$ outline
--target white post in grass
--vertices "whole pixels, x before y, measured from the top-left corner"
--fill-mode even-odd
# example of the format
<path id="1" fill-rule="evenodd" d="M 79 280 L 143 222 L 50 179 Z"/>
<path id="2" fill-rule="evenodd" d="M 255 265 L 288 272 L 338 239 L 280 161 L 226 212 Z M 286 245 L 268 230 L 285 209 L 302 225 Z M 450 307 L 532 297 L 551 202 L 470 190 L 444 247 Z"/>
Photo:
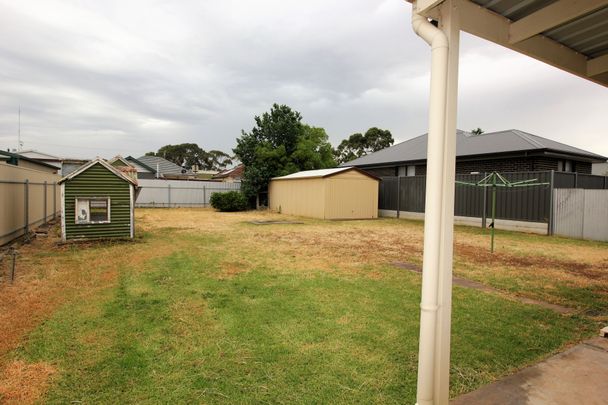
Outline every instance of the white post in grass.
<path id="1" fill-rule="evenodd" d="M 459 40 L 458 13 L 455 1 L 446 0 L 439 7 L 440 27 L 436 28 L 424 17 L 417 14 L 415 2 L 412 14 L 413 30 L 431 46 L 432 57 L 428 139 L 423 267 L 420 330 L 417 400 L 418 405 L 437 405 L 449 404 L 449 375 L 450 353 L 452 267 L 453 243 L 453 219 L 454 201 L 456 116 Z"/>

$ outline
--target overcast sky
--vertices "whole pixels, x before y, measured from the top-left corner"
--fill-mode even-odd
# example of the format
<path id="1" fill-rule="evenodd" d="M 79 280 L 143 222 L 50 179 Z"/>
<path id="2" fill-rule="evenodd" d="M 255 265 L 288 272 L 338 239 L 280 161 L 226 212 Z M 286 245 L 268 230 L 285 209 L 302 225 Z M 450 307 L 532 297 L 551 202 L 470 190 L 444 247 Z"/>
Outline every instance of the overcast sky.
<path id="1" fill-rule="evenodd" d="M 429 47 L 410 30 L 410 5 L 402 0 L 215 1 L 109 0 L 52 1 L 0 0 L 0 148 L 15 148 L 17 143 L 18 108 L 21 104 L 21 131 L 24 149 L 34 149 L 70 157 L 111 157 L 117 154 L 138 156 L 170 143 L 195 142 L 205 149 L 231 150 L 242 129 L 251 130 L 254 116 L 267 111 L 274 102 L 288 105 L 302 113 L 305 122 L 326 129 L 334 146 L 347 136 L 374 126 L 389 129 L 397 140 L 408 139 L 426 132 L 430 58 Z M 608 89 L 463 33 L 461 44 L 460 87 L 458 127 L 466 131 L 479 126 L 487 132 L 515 128 L 608 156 Z"/>

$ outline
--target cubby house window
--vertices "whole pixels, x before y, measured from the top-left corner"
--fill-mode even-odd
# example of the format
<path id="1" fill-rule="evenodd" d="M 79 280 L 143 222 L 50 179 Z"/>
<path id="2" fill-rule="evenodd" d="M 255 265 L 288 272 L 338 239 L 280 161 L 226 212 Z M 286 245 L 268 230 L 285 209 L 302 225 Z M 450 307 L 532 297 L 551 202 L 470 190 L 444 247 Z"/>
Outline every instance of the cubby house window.
<path id="1" fill-rule="evenodd" d="M 110 197 L 96 197 L 94 198 L 77 198 L 75 203 L 76 209 L 75 222 L 78 224 L 85 224 L 108 223 L 110 222 Z"/>

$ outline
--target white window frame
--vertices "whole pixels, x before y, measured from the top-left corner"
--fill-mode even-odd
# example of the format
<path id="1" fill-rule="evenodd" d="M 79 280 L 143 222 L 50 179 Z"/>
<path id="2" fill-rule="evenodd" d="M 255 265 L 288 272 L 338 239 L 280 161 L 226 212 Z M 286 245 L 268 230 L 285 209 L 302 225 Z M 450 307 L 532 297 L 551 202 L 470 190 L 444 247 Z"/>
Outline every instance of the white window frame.
<path id="1" fill-rule="evenodd" d="M 82 224 L 98 224 L 111 223 L 111 197 L 81 197 L 81 198 L 75 198 L 74 217 L 75 224 L 81 225 Z M 105 200 L 107 203 L 107 220 L 99 221 L 90 221 L 90 200 Z M 89 220 L 78 220 L 78 201 L 89 201 Z"/>

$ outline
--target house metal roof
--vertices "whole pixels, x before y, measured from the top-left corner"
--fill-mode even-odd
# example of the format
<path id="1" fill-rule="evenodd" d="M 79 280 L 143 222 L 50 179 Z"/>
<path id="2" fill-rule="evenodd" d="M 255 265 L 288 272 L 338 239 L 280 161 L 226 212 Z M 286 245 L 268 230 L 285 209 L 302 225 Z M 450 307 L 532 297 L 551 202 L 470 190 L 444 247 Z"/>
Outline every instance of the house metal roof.
<path id="1" fill-rule="evenodd" d="M 230 177 L 242 177 L 242 176 L 244 172 L 244 164 L 240 164 L 232 168 L 224 170 L 212 176 L 213 179 L 218 179 Z"/>
<path id="2" fill-rule="evenodd" d="M 38 160 L 25 156 L 22 155 L 18 153 L 14 153 L 5 151 L 0 151 L 0 159 L 3 160 L 9 160 L 11 159 L 22 160 L 37 164 L 43 166 L 55 169 L 59 169 L 57 166 Z"/>
<path id="3" fill-rule="evenodd" d="M 138 169 L 138 171 L 142 171 L 143 172 L 147 171 L 152 173 L 155 174 L 156 170 L 148 166 L 142 162 L 137 159 L 136 159 L 131 156 L 127 156 L 125 159 Z"/>
<path id="4" fill-rule="evenodd" d="M 594 161 L 605 161 L 606 157 L 555 141 L 515 129 L 475 135 L 458 129 L 456 136 L 456 157 L 491 155 L 516 152 L 534 151 L 538 152 L 545 151 L 585 158 Z M 345 163 L 344 166 L 363 166 L 402 162 L 427 160 L 427 133 L 384 149 L 361 157 Z"/>
<path id="5" fill-rule="evenodd" d="M 161 157 L 155 156 L 142 156 L 136 159 L 136 160 L 142 163 L 150 168 L 153 168 L 155 173 L 157 166 L 159 174 L 180 175 L 192 174 L 191 170 L 187 170 L 186 173 L 182 173 L 183 168 Z"/>
<path id="6" fill-rule="evenodd" d="M 344 172 L 352 170 L 359 172 L 369 177 L 379 180 L 379 178 L 369 173 L 363 171 L 355 167 L 339 167 L 335 168 L 312 170 L 302 171 L 283 176 L 272 178 L 272 180 L 290 180 L 294 179 L 317 178 L 324 178 L 328 177 Z"/>

